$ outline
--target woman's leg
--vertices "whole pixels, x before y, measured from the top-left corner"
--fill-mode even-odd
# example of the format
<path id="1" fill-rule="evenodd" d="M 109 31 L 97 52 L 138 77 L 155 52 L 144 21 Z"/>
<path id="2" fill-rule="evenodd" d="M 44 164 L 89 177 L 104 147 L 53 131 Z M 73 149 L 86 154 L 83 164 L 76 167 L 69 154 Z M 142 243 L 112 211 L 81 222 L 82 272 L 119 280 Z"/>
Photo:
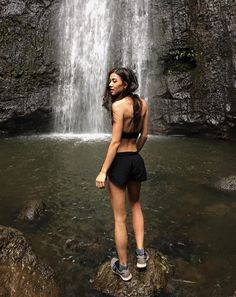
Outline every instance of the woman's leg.
<path id="1" fill-rule="evenodd" d="M 136 244 L 137 249 L 143 249 L 144 247 L 144 220 L 141 206 L 139 198 L 140 198 L 140 194 L 141 184 L 140 182 L 130 181 L 127 186 L 128 190 L 128 195 L 130 203 L 132 210 L 132 216 L 133 228 L 135 236 Z"/>
<path id="2" fill-rule="evenodd" d="M 122 265 L 126 266 L 127 264 L 127 252 L 128 238 L 126 226 L 126 215 L 125 194 L 125 187 L 121 188 L 114 185 L 109 179 L 108 183 L 108 187 L 112 206 L 114 215 L 115 231 L 114 229 L 116 247 L 119 259 L 119 263 Z"/>

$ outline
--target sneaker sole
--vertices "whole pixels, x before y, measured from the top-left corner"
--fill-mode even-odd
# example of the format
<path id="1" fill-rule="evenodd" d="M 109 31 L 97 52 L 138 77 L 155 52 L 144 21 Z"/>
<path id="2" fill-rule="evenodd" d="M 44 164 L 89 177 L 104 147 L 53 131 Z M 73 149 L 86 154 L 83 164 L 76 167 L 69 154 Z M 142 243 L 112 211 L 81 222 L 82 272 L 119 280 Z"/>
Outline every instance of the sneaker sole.
<path id="1" fill-rule="evenodd" d="M 143 264 L 137 263 L 136 267 L 137 265 L 137 269 L 138 268 L 142 269 L 140 268 L 146 268 L 147 267 L 147 263 Z"/>
<path id="2" fill-rule="evenodd" d="M 128 277 L 124 277 L 118 273 L 112 270 L 113 273 L 121 277 L 123 281 L 129 281 L 132 279 L 132 275 L 131 273 Z"/>

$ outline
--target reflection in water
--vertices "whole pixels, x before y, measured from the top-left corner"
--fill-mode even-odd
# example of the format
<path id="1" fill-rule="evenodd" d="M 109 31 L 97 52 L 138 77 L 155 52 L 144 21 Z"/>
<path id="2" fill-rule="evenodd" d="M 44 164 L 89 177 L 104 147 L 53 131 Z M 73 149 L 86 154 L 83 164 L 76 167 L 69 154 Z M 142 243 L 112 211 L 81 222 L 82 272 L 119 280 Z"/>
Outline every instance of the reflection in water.
<path id="1" fill-rule="evenodd" d="M 146 246 L 155 248 L 168 255 L 176 267 L 175 282 L 179 296 L 199 296 L 203 297 L 216 296 L 231 296 L 234 288 L 235 262 L 235 219 L 236 199 L 232 194 L 219 191 L 214 187 L 214 183 L 223 177 L 236 174 L 236 143 L 181 138 L 153 137 L 148 142 L 142 153 L 149 173 L 149 180 L 143 184 L 142 196 L 143 206 L 146 222 Z M 51 137 L 14 138 L 2 140 L 0 144 L 1 153 L 0 158 L 1 169 L 0 224 L 21 228 L 15 221 L 17 211 L 25 200 L 36 198 L 44 199 L 52 213 L 48 222 L 41 226 L 37 231 L 23 230 L 31 240 L 36 252 L 53 266 L 64 283 L 65 296 L 87 296 L 95 296 L 90 287 L 90 281 L 94 276 L 99 264 L 113 256 L 115 252 L 113 238 L 112 214 L 106 190 L 100 191 L 95 188 L 94 181 L 103 159 L 108 143 L 108 135 L 104 138 L 92 140 L 71 137 L 66 139 Z M 130 244 L 130 253 L 134 248 L 134 239 L 129 224 Z M 128 221 L 132 220 L 129 214 Z"/>

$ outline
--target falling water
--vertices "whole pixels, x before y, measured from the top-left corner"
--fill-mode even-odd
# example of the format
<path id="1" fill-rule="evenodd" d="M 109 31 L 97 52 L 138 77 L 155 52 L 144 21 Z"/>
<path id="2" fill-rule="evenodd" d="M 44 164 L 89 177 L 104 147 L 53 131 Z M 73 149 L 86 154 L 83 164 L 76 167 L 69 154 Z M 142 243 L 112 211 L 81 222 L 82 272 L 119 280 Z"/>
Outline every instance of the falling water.
<path id="1" fill-rule="evenodd" d="M 106 124 L 106 117 L 101 105 L 102 101 L 102 95 L 104 90 L 107 72 L 111 68 L 115 66 L 125 66 L 132 67 L 137 73 L 140 83 L 140 87 L 143 95 L 147 95 L 145 91 L 146 82 L 144 78 L 143 71 L 146 67 L 146 63 L 148 56 L 148 1 L 142 0 L 119 0 L 64 0 L 61 7 L 59 20 L 60 40 L 60 79 L 58 89 L 58 94 L 54 104 L 55 122 L 55 132 L 64 133 L 99 133 L 107 131 Z"/>
<path id="2" fill-rule="evenodd" d="M 124 65 L 128 65 L 134 69 L 137 73 L 139 83 L 141 87 L 140 89 L 142 93 L 142 95 L 147 96 L 147 60 L 149 57 L 149 49 L 150 41 L 148 37 L 148 15 L 149 17 L 148 9 L 149 7 L 147 3 L 151 1 L 125 1 L 123 12 L 123 28 L 124 36 L 122 42 L 122 60 Z"/>

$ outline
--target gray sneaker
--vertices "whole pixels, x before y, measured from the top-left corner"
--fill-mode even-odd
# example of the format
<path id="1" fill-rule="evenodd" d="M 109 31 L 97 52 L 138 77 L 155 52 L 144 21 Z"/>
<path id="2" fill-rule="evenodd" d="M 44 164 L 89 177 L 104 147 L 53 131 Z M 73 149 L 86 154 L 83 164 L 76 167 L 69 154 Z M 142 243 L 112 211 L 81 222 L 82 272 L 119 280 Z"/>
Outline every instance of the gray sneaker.
<path id="1" fill-rule="evenodd" d="M 124 270 L 120 271 L 119 268 L 119 259 L 117 258 L 112 258 L 111 263 L 111 268 L 114 274 L 120 275 L 119 276 L 123 279 L 121 280 L 127 281 L 131 280 L 132 276 L 132 275 L 129 270 L 128 268 Z"/>
<path id="2" fill-rule="evenodd" d="M 149 259 L 149 255 L 147 251 L 145 250 L 144 249 L 144 254 L 142 255 L 138 255 L 136 252 L 137 263 L 136 265 L 138 269 L 139 267 L 140 269 L 145 268 L 147 267 L 147 263 Z"/>

